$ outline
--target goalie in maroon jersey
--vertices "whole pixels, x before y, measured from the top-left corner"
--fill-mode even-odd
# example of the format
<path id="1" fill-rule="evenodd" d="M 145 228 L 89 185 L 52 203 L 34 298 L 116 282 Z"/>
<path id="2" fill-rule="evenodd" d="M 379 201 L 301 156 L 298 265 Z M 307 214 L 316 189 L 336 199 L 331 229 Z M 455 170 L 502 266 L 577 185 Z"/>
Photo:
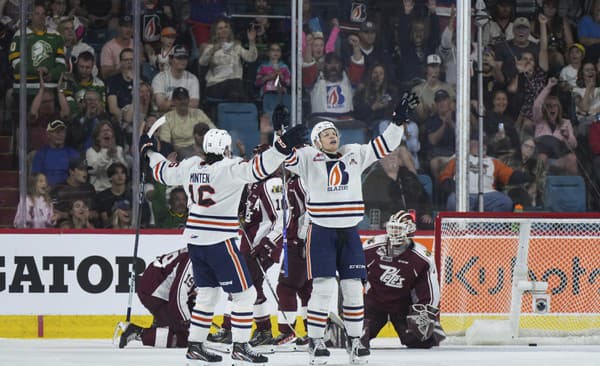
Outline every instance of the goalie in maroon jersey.
<path id="1" fill-rule="evenodd" d="M 190 317 L 190 310 L 194 303 L 196 297 L 192 269 L 187 248 L 182 249 L 162 255 L 150 264 L 139 279 L 136 291 L 141 302 L 154 317 L 151 327 L 144 328 L 132 323 L 127 324 L 120 338 L 119 348 L 124 348 L 131 340 L 137 340 L 148 346 L 172 348 L 188 346 L 188 341 Z"/>
<path id="2" fill-rule="evenodd" d="M 439 321 L 439 303 L 440 293 L 435 264 L 429 251 L 410 237 L 416 230 L 415 219 L 410 212 L 402 210 L 390 217 L 386 225 L 387 234 L 375 236 L 366 242 L 364 248 L 367 266 L 368 280 L 365 304 L 366 310 L 363 336 L 361 342 L 368 347 L 370 339 L 375 338 L 389 319 L 399 336 L 401 343 L 410 348 L 430 348 L 438 345 L 446 337 Z"/>

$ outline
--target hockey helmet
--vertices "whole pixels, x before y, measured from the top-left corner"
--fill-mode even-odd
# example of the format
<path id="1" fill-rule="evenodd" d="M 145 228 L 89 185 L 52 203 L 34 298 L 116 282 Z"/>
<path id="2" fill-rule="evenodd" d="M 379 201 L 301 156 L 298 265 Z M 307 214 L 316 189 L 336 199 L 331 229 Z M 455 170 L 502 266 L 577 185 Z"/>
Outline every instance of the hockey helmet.
<path id="1" fill-rule="evenodd" d="M 211 129 L 204 135 L 203 144 L 203 149 L 205 153 L 210 153 L 218 155 L 225 155 L 227 151 L 231 151 L 231 146 L 232 140 L 230 134 L 226 130 L 218 129 Z"/>
<path id="2" fill-rule="evenodd" d="M 320 136 L 320 133 L 328 129 L 334 129 L 339 139 L 340 134 L 338 129 L 333 122 L 327 120 L 316 123 L 312 129 L 310 137 L 312 145 L 320 150 L 322 148 L 319 136 Z"/>
<path id="3" fill-rule="evenodd" d="M 401 210 L 392 215 L 386 225 L 386 230 L 392 249 L 400 248 L 404 249 L 411 242 L 407 239 L 416 231 L 415 219 L 412 212 Z"/>

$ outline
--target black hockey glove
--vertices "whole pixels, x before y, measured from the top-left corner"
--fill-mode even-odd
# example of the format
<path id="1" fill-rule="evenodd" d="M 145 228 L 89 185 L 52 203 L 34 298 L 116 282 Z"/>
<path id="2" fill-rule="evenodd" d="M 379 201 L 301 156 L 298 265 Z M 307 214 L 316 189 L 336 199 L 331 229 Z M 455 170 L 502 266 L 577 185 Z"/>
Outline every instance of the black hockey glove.
<path id="1" fill-rule="evenodd" d="M 303 125 L 297 125 L 287 131 L 279 138 L 275 141 L 274 146 L 280 153 L 287 155 L 291 153 L 293 147 L 303 144 L 307 141 L 307 128 Z"/>
<path id="2" fill-rule="evenodd" d="M 409 315 L 407 317 L 407 333 L 411 333 L 415 336 L 422 342 L 430 338 L 433 334 L 439 314 L 439 309 L 430 305 L 415 304 L 411 306 Z"/>
<path id="3" fill-rule="evenodd" d="M 416 108 L 419 103 L 418 97 L 413 93 L 405 92 L 402 97 L 402 98 L 397 106 L 393 115 L 392 120 L 396 125 L 401 125 L 405 123 L 409 118 L 409 113 Z"/>
<path id="4" fill-rule="evenodd" d="M 272 253 L 276 248 L 276 244 L 271 241 L 268 237 L 264 237 L 255 248 L 252 249 L 251 254 L 256 257 L 271 257 Z"/>
<path id="5" fill-rule="evenodd" d="M 157 141 L 155 137 L 149 137 L 145 134 L 143 134 L 140 138 L 139 144 L 140 148 L 140 154 L 142 158 L 145 158 L 148 151 L 157 151 Z"/>
<path id="6" fill-rule="evenodd" d="M 286 130 L 289 125 L 290 119 L 290 115 L 288 109 L 282 104 L 278 104 L 274 110 L 272 115 L 272 119 L 273 127 L 275 131 Z"/>

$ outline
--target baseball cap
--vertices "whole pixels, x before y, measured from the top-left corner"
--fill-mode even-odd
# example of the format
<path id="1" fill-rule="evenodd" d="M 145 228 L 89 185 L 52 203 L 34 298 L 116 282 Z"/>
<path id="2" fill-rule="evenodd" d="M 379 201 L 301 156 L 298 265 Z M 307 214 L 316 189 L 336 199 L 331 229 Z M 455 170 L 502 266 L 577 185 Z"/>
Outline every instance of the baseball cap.
<path id="1" fill-rule="evenodd" d="M 185 46 L 181 45 L 175 45 L 173 49 L 172 56 L 172 57 L 177 58 L 188 58 L 189 56 L 189 54 Z"/>
<path id="2" fill-rule="evenodd" d="M 173 27 L 167 26 L 161 29 L 161 36 L 176 36 L 177 34 L 176 30 Z"/>
<path id="3" fill-rule="evenodd" d="M 430 54 L 432 55 L 427 56 L 427 65 L 432 64 L 441 64 L 442 62 L 442 61 L 439 55 L 435 54 Z"/>
<path id="4" fill-rule="evenodd" d="M 443 89 L 437 90 L 434 96 L 434 101 L 437 102 L 446 99 L 450 97 L 449 93 L 445 90 Z"/>
<path id="5" fill-rule="evenodd" d="M 189 98 L 189 94 L 187 89 L 183 87 L 177 87 L 173 90 L 171 98 L 174 99 L 184 99 Z"/>
<path id="6" fill-rule="evenodd" d="M 129 15 L 124 15 L 119 18 L 119 23 L 118 21 L 119 26 L 128 26 L 132 25 L 132 17 Z"/>
<path id="7" fill-rule="evenodd" d="M 514 20 L 513 25 L 514 28 L 521 27 L 525 27 L 530 28 L 530 24 L 528 19 L 524 17 L 519 17 Z"/>
<path id="8" fill-rule="evenodd" d="M 586 51 L 584 46 L 582 44 L 578 43 L 574 43 L 569 46 L 569 52 L 572 48 L 576 48 L 580 50 L 583 54 L 585 56 Z"/>
<path id="9" fill-rule="evenodd" d="M 373 22 L 369 21 L 365 21 L 367 22 L 363 22 L 360 27 L 360 32 L 372 32 L 376 31 L 376 28 Z"/>
<path id="10" fill-rule="evenodd" d="M 120 199 L 120 200 L 115 201 L 112 207 L 112 210 L 115 211 L 116 209 L 127 210 L 131 210 L 131 204 L 129 200 L 124 199 Z"/>
<path id="11" fill-rule="evenodd" d="M 74 158 L 69 160 L 69 170 L 77 169 L 84 170 L 88 170 L 88 166 L 87 161 L 85 158 Z"/>
<path id="12" fill-rule="evenodd" d="M 46 131 L 53 131 L 59 128 L 66 128 L 66 126 L 64 122 L 60 120 L 55 120 L 49 123 L 48 123 Z"/>

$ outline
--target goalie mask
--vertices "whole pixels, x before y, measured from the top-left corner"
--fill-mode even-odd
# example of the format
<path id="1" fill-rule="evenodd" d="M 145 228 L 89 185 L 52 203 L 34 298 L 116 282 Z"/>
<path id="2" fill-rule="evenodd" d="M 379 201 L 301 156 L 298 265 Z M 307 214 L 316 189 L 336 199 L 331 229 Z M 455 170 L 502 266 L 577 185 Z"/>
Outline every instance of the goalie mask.
<path id="1" fill-rule="evenodd" d="M 333 129 L 338 137 L 339 140 L 340 136 L 339 131 L 333 122 L 327 121 L 321 121 L 315 125 L 312 129 L 310 137 L 312 145 L 321 151 L 322 147 L 320 136 L 321 132 L 329 129 Z"/>
<path id="2" fill-rule="evenodd" d="M 231 144 L 232 140 L 230 135 L 226 130 L 218 129 L 211 129 L 204 135 L 203 144 L 203 148 L 204 152 L 208 154 L 211 153 L 217 155 L 228 155 L 231 150 Z"/>
<path id="3" fill-rule="evenodd" d="M 390 247 L 390 254 L 397 255 L 401 253 L 411 244 L 410 237 L 416 230 L 415 220 L 411 212 L 401 210 L 392 215 L 386 225 L 386 230 Z"/>

